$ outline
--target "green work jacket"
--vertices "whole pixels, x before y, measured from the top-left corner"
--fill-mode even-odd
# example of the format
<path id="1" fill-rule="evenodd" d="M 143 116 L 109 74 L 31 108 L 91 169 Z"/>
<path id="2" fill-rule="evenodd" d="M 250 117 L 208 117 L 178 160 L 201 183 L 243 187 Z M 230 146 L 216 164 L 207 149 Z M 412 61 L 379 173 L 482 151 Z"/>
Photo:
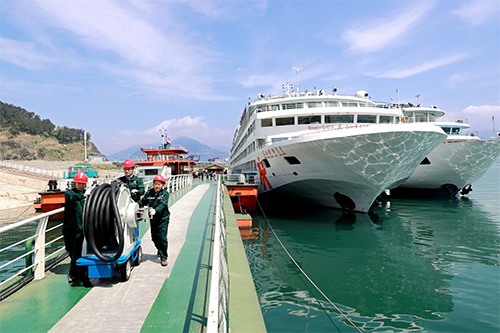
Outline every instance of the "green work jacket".
<path id="1" fill-rule="evenodd" d="M 137 202 L 139 201 L 141 196 L 145 193 L 145 187 L 142 179 L 135 175 L 132 175 L 130 179 L 129 179 L 125 176 L 120 177 L 117 179 L 121 181 L 125 184 L 126 184 L 130 191 L 136 189 L 139 191 L 136 193 L 131 193 L 132 201 L 133 199 L 136 203 Z"/>
<path id="2" fill-rule="evenodd" d="M 72 229 L 78 231 L 82 231 L 83 229 L 82 225 L 83 209 L 85 204 L 85 200 L 84 193 L 80 193 L 75 190 L 77 189 L 66 190 L 64 194 L 65 196 L 65 207 L 63 221 L 63 228 L 68 229 Z"/>
<path id="3" fill-rule="evenodd" d="M 140 207 L 148 206 L 149 207 L 155 209 L 156 212 L 151 222 L 161 223 L 169 221 L 170 214 L 168 206 L 169 192 L 164 189 L 157 193 L 153 190 L 155 189 L 153 188 L 148 190 L 148 191 L 138 203 Z"/>

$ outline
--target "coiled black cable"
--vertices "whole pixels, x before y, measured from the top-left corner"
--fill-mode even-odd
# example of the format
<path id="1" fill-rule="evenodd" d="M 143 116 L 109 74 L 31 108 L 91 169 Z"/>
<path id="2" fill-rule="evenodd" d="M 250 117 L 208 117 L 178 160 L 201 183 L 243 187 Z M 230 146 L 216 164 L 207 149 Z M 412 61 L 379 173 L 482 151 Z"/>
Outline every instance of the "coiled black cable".
<path id="1" fill-rule="evenodd" d="M 95 188 L 87 199 L 83 213 L 83 226 L 85 238 L 89 249 L 101 260 L 105 262 L 112 262 L 117 260 L 123 252 L 124 244 L 123 228 L 121 218 L 117 207 L 116 196 L 120 188 L 115 180 L 110 184 L 103 184 Z M 101 253 L 109 249 L 116 249 L 116 253 L 112 258 Z"/>

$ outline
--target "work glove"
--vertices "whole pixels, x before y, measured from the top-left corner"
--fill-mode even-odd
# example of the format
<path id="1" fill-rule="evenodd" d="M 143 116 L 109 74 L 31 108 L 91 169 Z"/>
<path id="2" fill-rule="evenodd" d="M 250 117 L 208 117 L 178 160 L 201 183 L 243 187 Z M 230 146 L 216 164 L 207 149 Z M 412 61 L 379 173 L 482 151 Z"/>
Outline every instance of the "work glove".
<path id="1" fill-rule="evenodd" d="M 138 190 L 136 189 L 134 189 L 130 191 L 132 192 L 130 193 L 134 194 L 138 193 Z"/>
<path id="2" fill-rule="evenodd" d="M 85 190 L 84 197 L 88 197 L 90 194 L 92 190 L 92 188 L 88 188 Z"/>
<path id="3" fill-rule="evenodd" d="M 155 215 L 156 212 L 154 208 L 150 208 L 149 211 L 149 213 L 151 217 Z"/>

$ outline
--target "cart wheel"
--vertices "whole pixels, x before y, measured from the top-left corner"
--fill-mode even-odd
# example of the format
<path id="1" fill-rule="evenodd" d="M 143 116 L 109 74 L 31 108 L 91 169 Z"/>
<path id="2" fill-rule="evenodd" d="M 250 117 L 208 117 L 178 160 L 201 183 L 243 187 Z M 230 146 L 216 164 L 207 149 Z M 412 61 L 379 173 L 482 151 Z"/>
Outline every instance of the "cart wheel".
<path id="1" fill-rule="evenodd" d="M 121 277 L 124 282 L 129 280 L 131 275 L 132 266 L 131 263 L 131 259 L 128 259 L 125 263 L 121 265 L 120 270 Z"/>
<path id="2" fill-rule="evenodd" d="M 137 250 L 137 255 L 134 261 L 134 266 L 139 266 L 142 260 L 142 249 L 140 245 Z"/>

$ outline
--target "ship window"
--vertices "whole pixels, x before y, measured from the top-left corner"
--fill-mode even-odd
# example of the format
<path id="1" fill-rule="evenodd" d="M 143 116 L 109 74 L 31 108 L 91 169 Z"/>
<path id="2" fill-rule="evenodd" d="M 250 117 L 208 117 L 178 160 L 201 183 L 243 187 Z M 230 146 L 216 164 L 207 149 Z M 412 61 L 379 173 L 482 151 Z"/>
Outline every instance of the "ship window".
<path id="1" fill-rule="evenodd" d="M 446 135 L 447 133 L 449 136 L 451 128 L 449 127 L 442 127 L 442 128 Z"/>
<path id="2" fill-rule="evenodd" d="M 263 159 L 263 162 L 266 168 L 270 168 L 271 167 L 269 161 L 267 159 Z"/>
<path id="3" fill-rule="evenodd" d="M 457 128 L 453 127 L 452 130 L 452 135 L 460 135 L 460 128 Z"/>
<path id="4" fill-rule="evenodd" d="M 321 116 L 319 115 L 315 115 L 311 116 L 299 116 L 298 119 L 298 124 L 310 124 L 321 123 Z"/>
<path id="5" fill-rule="evenodd" d="M 295 103 L 288 103 L 290 104 L 285 104 L 283 105 L 283 109 L 287 110 L 290 109 L 295 109 L 297 108 Z"/>
<path id="6" fill-rule="evenodd" d="M 348 107 L 348 102 L 342 102 L 341 105 L 342 103 L 342 107 Z"/>
<path id="7" fill-rule="evenodd" d="M 380 120 L 379 123 L 389 123 L 391 122 L 393 117 L 391 116 L 380 116 Z"/>
<path id="8" fill-rule="evenodd" d="M 290 125 L 294 125 L 294 117 L 286 117 L 284 118 L 276 118 L 276 126 L 283 126 Z"/>
<path id="9" fill-rule="evenodd" d="M 301 164 L 301 162 L 294 156 L 286 156 L 284 157 L 287 162 L 291 165 Z"/>
<path id="10" fill-rule="evenodd" d="M 158 170 L 156 169 L 145 169 L 144 172 L 145 176 L 156 176 L 158 174 Z"/>
<path id="11" fill-rule="evenodd" d="M 308 105 L 309 109 L 310 108 L 322 107 L 322 103 L 320 102 L 309 102 Z"/>
<path id="12" fill-rule="evenodd" d="M 271 127 L 272 125 L 272 118 L 267 118 L 269 119 L 261 119 L 261 127 Z"/>
<path id="13" fill-rule="evenodd" d="M 350 107 L 358 107 L 359 106 L 358 103 L 355 103 L 351 102 L 347 105 Z"/>
<path id="14" fill-rule="evenodd" d="M 338 107 L 339 105 L 340 104 L 336 101 L 328 101 L 326 105 L 328 107 Z"/>
<path id="15" fill-rule="evenodd" d="M 354 121 L 354 116 L 352 115 L 325 115 L 325 123 L 353 123 Z"/>
<path id="16" fill-rule="evenodd" d="M 275 105 L 267 105 L 266 110 L 267 111 L 278 111 L 279 109 L 279 105 L 277 104 Z"/>
<path id="17" fill-rule="evenodd" d="M 357 123 L 376 123 L 376 116 L 374 115 L 358 115 L 357 119 Z"/>
<path id="18" fill-rule="evenodd" d="M 271 142 L 274 143 L 280 142 L 288 140 L 288 137 L 284 137 L 280 138 L 273 138 L 272 137 Z"/>
<path id="19" fill-rule="evenodd" d="M 301 109 L 304 108 L 304 103 L 297 103 L 297 109 Z"/>

